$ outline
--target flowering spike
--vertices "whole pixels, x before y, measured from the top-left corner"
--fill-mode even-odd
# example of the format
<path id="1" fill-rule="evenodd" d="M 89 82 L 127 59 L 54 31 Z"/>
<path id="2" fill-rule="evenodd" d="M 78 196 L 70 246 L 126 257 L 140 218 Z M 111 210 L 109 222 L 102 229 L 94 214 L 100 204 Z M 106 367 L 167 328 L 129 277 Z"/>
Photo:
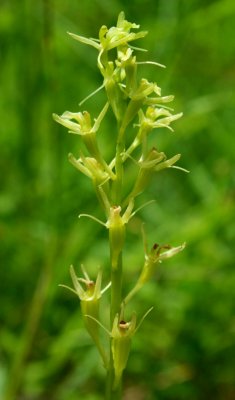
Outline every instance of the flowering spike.
<path id="1" fill-rule="evenodd" d="M 102 290 L 102 270 L 98 269 L 96 280 L 92 281 L 82 265 L 83 276 L 78 278 L 72 265 L 70 271 L 73 287 L 69 289 L 79 297 L 82 315 L 86 328 L 97 347 L 107 370 L 107 399 L 119 397 L 122 375 L 128 360 L 132 338 L 151 309 L 147 311 L 138 324 L 135 312 L 127 322 L 124 315 L 124 306 L 153 275 L 157 264 L 173 256 L 184 249 L 185 244 L 175 247 L 155 243 L 149 251 L 143 228 L 143 239 L 145 256 L 140 274 L 134 287 L 123 301 L 122 284 L 123 279 L 122 266 L 122 253 L 124 246 L 127 226 L 131 218 L 151 200 L 135 210 L 135 198 L 145 190 L 153 174 L 158 171 L 168 168 L 184 169 L 176 165 L 180 157 L 180 153 L 168 158 L 164 152 L 158 150 L 154 147 L 149 149 L 148 139 L 151 132 L 159 128 L 166 128 L 173 132 L 172 123 L 181 117 L 182 113 L 174 113 L 174 109 L 168 105 L 175 97 L 171 95 L 162 95 L 161 89 L 157 83 L 138 77 L 140 65 L 145 64 L 165 68 L 165 66 L 154 61 L 138 61 L 135 50 L 146 51 L 131 44 L 136 40 L 145 37 L 147 31 L 139 31 L 139 25 L 126 20 L 123 10 L 118 17 L 116 26 L 108 27 L 104 25 L 100 28 L 97 39 L 85 37 L 69 33 L 72 38 L 97 50 L 97 64 L 103 80 L 102 85 L 82 100 L 80 105 L 104 88 L 107 99 L 97 118 L 92 119 L 88 111 L 76 112 L 65 111 L 62 115 L 53 115 L 55 120 L 81 139 L 85 148 L 83 152 L 79 151 L 79 159 L 70 153 L 69 162 L 92 181 L 98 200 L 105 215 L 105 222 L 89 214 L 80 214 L 96 221 L 108 230 L 110 250 L 111 281 Z M 104 160 L 98 141 L 98 133 L 109 106 L 117 123 L 115 140 L 109 148 L 114 150 L 108 163 Z M 98 317 L 101 297 L 111 285 L 110 320 L 111 332 L 107 330 Z M 127 160 L 132 160 L 136 169 L 136 179 L 132 181 L 129 192 L 123 197 L 130 179 L 125 177 Z M 109 361 L 100 339 L 100 326 L 108 333 L 110 342 Z M 110 142 L 114 136 L 113 128 L 111 128 Z"/>

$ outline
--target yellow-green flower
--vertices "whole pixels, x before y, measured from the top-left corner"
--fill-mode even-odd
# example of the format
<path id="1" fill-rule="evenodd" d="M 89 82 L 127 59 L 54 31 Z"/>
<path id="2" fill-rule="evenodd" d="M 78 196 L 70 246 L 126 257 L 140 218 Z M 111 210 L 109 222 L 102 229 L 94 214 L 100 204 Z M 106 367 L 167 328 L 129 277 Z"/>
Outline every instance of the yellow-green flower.
<path id="1" fill-rule="evenodd" d="M 130 321 L 126 322 L 123 318 L 124 310 L 123 306 L 120 314 L 116 314 L 113 323 L 111 334 L 111 345 L 113 361 L 113 365 L 115 374 L 114 384 L 114 388 L 117 387 L 122 377 L 123 371 L 126 367 L 129 356 L 131 345 L 132 338 L 137 331 L 148 314 L 152 311 L 152 307 L 144 314 L 137 326 L 137 321 L 136 312 L 133 313 Z"/>
<path id="2" fill-rule="evenodd" d="M 95 158 L 101 162 L 103 160 L 100 154 L 97 143 L 96 138 L 96 134 L 105 115 L 109 107 L 109 103 L 106 103 L 104 107 L 100 113 L 97 119 L 94 120 L 94 125 L 92 123 L 90 115 L 87 111 L 81 112 L 74 112 L 66 111 L 60 116 L 56 114 L 52 114 L 55 121 L 68 128 L 70 133 L 77 134 L 81 136 L 91 156 Z"/>
<path id="3" fill-rule="evenodd" d="M 143 37 L 147 35 L 147 31 L 142 31 L 137 33 L 131 32 L 130 33 L 131 29 L 137 29 L 140 27 L 137 24 L 128 22 L 125 18 L 124 12 L 122 12 L 118 15 L 117 26 L 112 27 L 109 29 L 104 25 L 100 28 L 99 35 L 99 39 L 89 39 L 79 35 L 69 33 L 74 39 L 85 44 L 87 44 L 95 48 L 100 52 L 107 51 L 122 46 L 126 46 L 130 42 Z"/>
<path id="4" fill-rule="evenodd" d="M 114 389 L 118 385 L 120 380 L 122 376 L 123 371 L 126 367 L 129 356 L 131 346 L 131 342 L 132 338 L 135 333 L 136 329 L 136 315 L 134 312 L 131 319 L 128 323 L 123 320 L 120 320 L 118 313 L 114 320 L 111 335 L 112 340 L 111 344 L 115 376 L 114 383 Z"/>
<path id="5" fill-rule="evenodd" d="M 153 245 L 150 251 L 147 250 L 147 246 L 145 242 L 145 262 L 141 273 L 137 283 L 139 283 L 142 285 L 146 282 L 150 280 L 155 271 L 155 268 L 156 264 L 160 263 L 164 260 L 172 257 L 180 252 L 184 249 L 186 244 L 184 242 L 181 246 L 173 247 L 169 245 L 160 245 L 156 243 Z"/>
<path id="6" fill-rule="evenodd" d="M 116 269 L 118 265 L 118 258 L 123 248 L 125 239 L 126 225 L 128 222 L 135 214 L 138 210 L 133 211 L 134 205 L 134 200 L 130 199 L 129 203 L 124 212 L 122 214 L 122 210 L 121 206 L 111 206 L 105 193 L 100 186 L 100 194 L 101 200 L 106 211 L 107 217 L 106 223 L 103 222 L 91 215 L 87 214 L 81 214 L 80 217 L 83 216 L 88 217 L 94 220 L 104 226 L 109 230 L 109 238 L 112 268 Z"/>
<path id="7" fill-rule="evenodd" d="M 82 153 L 80 159 L 76 159 L 71 152 L 68 156 L 69 160 L 73 166 L 92 180 L 95 186 L 97 186 L 102 185 L 102 184 L 110 179 L 110 175 L 100 163 L 94 158 L 90 157 L 85 157 Z"/>
<path id="8" fill-rule="evenodd" d="M 76 294 L 80 300 L 81 309 L 84 323 L 87 330 L 97 347 L 103 360 L 104 366 L 108 367 L 107 366 L 107 357 L 103 348 L 100 342 L 99 333 L 99 327 L 95 321 L 95 320 L 99 320 L 99 310 L 100 300 L 103 294 L 110 286 L 111 282 L 103 289 L 101 289 L 102 277 L 102 272 L 103 271 L 99 270 L 96 281 L 91 280 L 84 267 L 81 266 L 83 273 L 84 277 L 78 278 L 74 270 L 73 265 L 70 268 L 70 273 L 74 288 L 74 289 L 64 285 L 61 285 Z"/>
<path id="9" fill-rule="evenodd" d="M 176 247 L 173 247 L 169 245 L 160 245 L 156 243 L 153 245 L 150 251 L 148 252 L 146 239 L 144 230 L 142 230 L 143 236 L 144 245 L 145 253 L 145 261 L 139 277 L 133 289 L 129 293 L 126 297 L 124 301 L 125 304 L 130 301 L 130 300 L 143 286 L 147 282 L 151 279 L 156 269 L 156 265 L 167 259 L 172 257 L 182 251 L 186 247 L 186 243 Z"/>

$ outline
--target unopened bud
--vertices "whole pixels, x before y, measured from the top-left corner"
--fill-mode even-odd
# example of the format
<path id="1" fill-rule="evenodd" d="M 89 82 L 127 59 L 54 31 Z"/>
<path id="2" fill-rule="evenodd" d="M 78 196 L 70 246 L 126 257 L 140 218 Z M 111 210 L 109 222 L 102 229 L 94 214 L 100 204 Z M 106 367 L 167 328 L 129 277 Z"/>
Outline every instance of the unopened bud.
<path id="1" fill-rule="evenodd" d="M 110 208 L 110 212 L 109 219 L 106 225 L 109 230 L 109 236 L 110 248 L 112 263 L 112 268 L 116 269 L 118 264 L 118 258 L 123 248 L 125 237 L 125 230 L 126 230 L 124 221 L 120 214 L 121 212 L 121 207 L 119 206 L 115 206 Z"/>

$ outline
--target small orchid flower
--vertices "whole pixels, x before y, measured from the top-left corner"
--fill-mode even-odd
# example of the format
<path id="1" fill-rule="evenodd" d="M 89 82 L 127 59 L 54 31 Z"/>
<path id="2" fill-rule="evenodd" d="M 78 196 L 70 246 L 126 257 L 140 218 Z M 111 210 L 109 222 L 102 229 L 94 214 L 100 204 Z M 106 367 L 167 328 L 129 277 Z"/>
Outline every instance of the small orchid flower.
<path id="1" fill-rule="evenodd" d="M 88 214 L 82 214 L 78 217 L 86 216 L 94 220 L 104 226 L 109 230 L 109 237 L 110 249 L 112 264 L 112 268 L 116 270 L 118 263 L 118 258 L 122 250 L 124 245 L 126 229 L 126 225 L 128 222 L 135 214 L 139 210 L 133 211 L 134 203 L 134 199 L 131 199 L 124 213 L 121 215 L 122 210 L 121 206 L 111 206 L 105 193 L 101 187 L 99 187 L 102 201 L 103 199 L 104 206 L 106 209 L 107 217 L 107 222 L 105 223 L 101 221 L 93 216 Z"/>
<path id="2" fill-rule="evenodd" d="M 147 108 L 146 113 L 141 109 L 138 114 L 139 118 L 139 123 L 134 126 L 139 126 L 139 130 L 136 138 L 137 144 L 142 142 L 150 132 L 154 129 L 159 128 L 167 128 L 173 132 L 172 126 L 171 128 L 170 123 L 182 117 L 183 113 L 179 113 L 174 115 L 168 110 L 164 108 L 160 108 L 151 106 Z"/>
<path id="3" fill-rule="evenodd" d="M 143 161 L 141 156 L 140 161 L 136 163 L 139 167 L 139 172 L 137 177 L 133 188 L 129 196 L 127 197 L 135 197 L 141 193 L 142 193 L 144 189 L 145 189 L 149 182 L 156 166 L 164 160 L 166 159 L 166 155 L 162 152 L 158 152 L 154 147 L 148 154 L 146 158 Z"/>
<path id="4" fill-rule="evenodd" d="M 164 152 L 158 152 L 156 148 L 152 148 L 148 153 L 146 157 L 143 156 L 143 154 L 138 162 L 129 156 L 139 167 L 139 171 L 133 188 L 124 203 L 125 205 L 129 198 L 134 198 L 143 192 L 148 185 L 154 173 L 163 169 L 170 168 L 176 168 L 188 172 L 184 169 L 180 167 L 173 165 L 180 159 L 181 155 L 177 154 L 169 159 L 168 160 Z M 125 157 L 125 152 L 123 157 Z"/>
<path id="5" fill-rule="evenodd" d="M 81 265 L 82 273 L 83 271 L 84 278 L 78 278 L 74 270 L 74 268 L 71 264 L 70 269 L 70 273 L 71 277 L 74 287 L 74 289 L 64 285 L 60 285 L 60 286 L 65 287 L 77 295 L 81 301 L 82 302 L 96 302 L 101 298 L 103 293 L 111 286 L 110 282 L 105 288 L 101 290 L 102 277 L 102 273 L 101 268 L 99 271 L 97 277 L 96 282 L 90 279 L 88 274 L 85 269 L 83 265 Z M 85 290 L 81 284 L 82 282 L 85 286 Z"/>
<path id="6" fill-rule="evenodd" d="M 103 289 L 101 289 L 102 277 L 102 272 L 100 268 L 97 277 L 96 282 L 90 279 L 83 265 L 81 267 L 84 277 L 85 278 L 78 278 L 74 270 L 73 266 L 70 266 L 70 273 L 74 288 L 74 289 L 69 287 L 65 285 L 59 285 L 68 289 L 77 295 L 80 300 L 81 309 L 84 323 L 88 332 L 96 345 L 103 360 L 104 366 L 108 367 L 107 366 L 107 357 L 103 348 L 100 342 L 98 325 L 92 319 L 87 317 L 87 315 L 92 316 L 93 319 L 98 320 L 99 318 L 99 307 L 100 299 L 107 289 L 111 286 L 111 282 Z M 85 287 L 84 289 L 83 284 Z"/>
<path id="7" fill-rule="evenodd" d="M 114 48 L 125 47 L 130 42 L 137 39 L 142 38 L 147 35 L 147 31 L 143 31 L 136 33 L 130 31 L 132 28 L 137 29 L 139 28 L 139 25 L 129 23 L 128 21 L 124 20 L 125 16 L 123 12 L 118 15 L 119 16 L 117 24 L 117 27 L 112 27 L 109 29 L 105 26 L 101 27 L 99 38 L 102 51 L 108 51 Z"/>
<path id="8" fill-rule="evenodd" d="M 78 160 L 72 155 L 74 154 L 69 153 L 68 157 L 71 164 L 81 172 L 90 178 L 93 182 L 95 186 L 99 186 L 110 179 L 109 169 L 108 173 L 103 166 L 94 158 L 90 157 L 85 157 L 81 152 L 81 156 Z"/>
<path id="9" fill-rule="evenodd" d="M 114 320 L 111 334 L 112 340 L 111 344 L 113 360 L 115 375 L 114 383 L 114 387 L 117 387 L 119 383 L 123 373 L 123 371 L 126 367 L 129 356 L 131 345 L 132 338 L 137 331 L 148 314 L 152 311 L 153 307 L 148 310 L 141 319 L 138 325 L 136 327 L 137 321 L 136 313 L 133 313 L 130 321 L 126 322 L 123 317 L 124 311 L 123 305 L 120 314 L 116 314 Z"/>
<path id="10" fill-rule="evenodd" d="M 144 229 L 142 229 L 143 238 L 145 253 L 145 261 L 143 269 L 140 276 L 139 281 L 144 284 L 147 281 L 151 278 L 155 270 L 155 265 L 162 262 L 164 260 L 170 258 L 175 255 L 182 251 L 185 247 L 187 243 L 183 243 L 182 245 L 175 247 L 169 246 L 171 245 L 160 245 L 156 243 L 152 246 L 151 250 L 149 252 L 148 249 L 147 242 L 145 234 Z"/>
<path id="11" fill-rule="evenodd" d="M 107 219 L 106 223 L 89 214 L 80 214 L 79 218 L 84 216 L 92 219 L 102 225 L 106 227 L 109 231 L 109 242 L 110 246 L 111 260 L 112 268 L 116 269 L 118 265 L 118 258 L 123 248 L 125 239 L 126 226 L 130 219 L 141 209 L 153 201 L 150 201 L 141 206 L 133 212 L 134 204 L 134 199 L 130 198 L 127 206 L 123 214 L 121 206 L 111 206 L 107 197 L 101 186 L 99 187 L 101 199 L 102 199 L 105 210 L 106 208 Z"/>
<path id="12" fill-rule="evenodd" d="M 70 133 L 76 134 L 80 135 L 89 152 L 93 159 L 96 159 L 98 163 L 108 174 L 111 179 L 114 180 L 116 179 L 115 175 L 104 160 L 100 153 L 97 142 L 96 138 L 96 134 L 105 115 L 109 107 L 109 103 L 107 102 L 102 110 L 99 115 L 97 119 L 94 120 L 94 124 L 92 126 L 90 114 L 86 111 L 76 113 L 67 111 L 60 116 L 53 114 L 53 118 L 59 123 L 64 126 L 68 128 Z M 75 158 L 71 155 L 69 155 L 70 160 L 73 165 L 77 168 L 81 170 L 79 167 L 79 162 L 76 162 Z"/>
<path id="13" fill-rule="evenodd" d="M 147 243 L 145 233 L 143 228 L 142 230 L 145 253 L 145 261 L 142 270 L 138 279 L 134 287 L 125 298 L 124 303 L 127 304 L 130 300 L 143 286 L 147 282 L 151 279 L 156 269 L 156 265 L 167 259 L 172 257 L 182 251 L 186 247 L 186 243 L 176 247 L 173 247 L 169 245 L 160 245 L 155 243 L 149 252 L 147 248 Z"/>
<path id="14" fill-rule="evenodd" d="M 111 345 L 113 360 L 115 375 L 114 384 L 114 388 L 118 386 L 124 370 L 126 367 L 129 356 L 131 345 L 132 338 L 136 331 L 136 315 L 134 312 L 131 319 L 128 323 L 120 317 L 117 313 L 116 315 L 113 324 L 111 335 L 112 340 Z"/>
<path id="15" fill-rule="evenodd" d="M 101 156 L 98 147 L 96 139 L 96 134 L 105 115 L 109 107 L 109 103 L 107 102 L 100 113 L 97 119 L 94 120 L 94 124 L 92 125 L 90 114 L 86 111 L 82 112 L 72 112 L 66 111 L 60 116 L 53 114 L 55 121 L 68 128 L 70 133 L 77 134 L 81 136 L 86 146 L 92 157 L 96 158 L 101 161 Z"/>
<path id="16" fill-rule="evenodd" d="M 145 104 L 146 100 L 150 94 L 154 93 L 160 96 L 161 92 L 161 90 L 156 83 L 150 82 L 146 79 L 141 79 L 141 80 L 137 88 L 128 94 L 130 98 L 127 108 L 122 120 L 122 130 L 125 131 L 125 130 L 128 125 L 134 118 L 144 104 Z"/>
<path id="17" fill-rule="evenodd" d="M 118 17 L 117 23 L 117 27 L 112 27 L 109 29 L 104 25 L 100 28 L 99 35 L 99 39 L 88 38 L 68 32 L 74 39 L 78 41 L 96 48 L 99 52 L 108 51 L 115 48 L 122 46 L 126 46 L 129 42 L 137 39 L 142 38 L 147 35 L 147 31 L 137 32 L 139 33 L 129 32 L 133 29 L 137 29 L 140 27 L 137 24 L 128 22 L 125 18 L 124 12 L 121 12 Z"/>
<path id="18" fill-rule="evenodd" d="M 91 316 L 87 315 L 87 317 L 91 319 L 105 330 L 105 331 L 111 338 L 111 346 L 113 362 L 114 373 L 115 375 L 113 385 L 113 390 L 117 387 L 121 379 L 123 372 L 126 367 L 128 360 L 131 346 L 132 338 L 138 330 L 146 317 L 152 311 L 153 307 L 150 308 L 143 316 L 137 326 L 137 319 L 136 314 L 134 311 L 129 322 L 124 319 L 124 305 L 122 303 L 121 312 L 116 314 L 112 324 L 112 328 L 111 332 L 105 327 L 96 319 Z"/>

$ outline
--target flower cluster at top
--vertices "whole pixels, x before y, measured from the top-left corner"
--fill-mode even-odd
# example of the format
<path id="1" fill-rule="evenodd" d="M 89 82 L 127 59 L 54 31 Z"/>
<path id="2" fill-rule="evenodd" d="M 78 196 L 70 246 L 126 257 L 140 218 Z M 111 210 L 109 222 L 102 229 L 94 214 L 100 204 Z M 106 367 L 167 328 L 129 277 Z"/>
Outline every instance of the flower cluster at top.
<path id="1" fill-rule="evenodd" d="M 97 132 L 104 117 L 110 106 L 117 120 L 118 130 L 117 142 L 120 146 L 122 164 L 126 161 L 137 147 L 141 146 L 141 156 L 137 163 L 139 167 L 139 173 L 135 186 L 129 196 L 134 197 L 143 191 L 148 176 L 155 171 L 171 167 L 180 159 L 179 153 L 168 160 L 164 152 L 158 152 L 155 148 L 149 150 L 147 146 L 147 138 L 150 132 L 157 128 L 167 128 L 172 130 L 171 123 L 181 117 L 183 113 L 172 114 L 172 110 L 165 105 L 173 100 L 173 96 L 162 96 L 160 87 L 155 83 L 143 78 L 138 81 L 137 74 L 138 64 L 144 63 L 137 61 L 135 52 L 142 49 L 132 46 L 132 42 L 145 36 L 148 32 L 144 31 L 135 32 L 140 26 L 126 20 L 122 11 L 117 19 L 117 25 L 109 29 L 105 26 L 100 27 L 99 39 L 92 39 L 69 33 L 76 40 L 93 47 L 98 51 L 97 64 L 103 78 L 103 82 L 101 86 L 81 103 L 101 89 L 105 89 L 107 96 L 107 101 L 97 118 L 92 122 L 90 114 L 86 111 L 82 112 L 66 112 L 59 116 L 54 114 L 54 119 L 61 124 L 68 128 L 71 133 L 80 135 L 88 151 L 89 157 L 81 153 L 77 160 L 72 154 L 68 155 L 70 162 L 83 173 L 92 179 L 99 199 L 104 209 L 104 205 L 97 188 L 102 185 L 105 192 L 105 185 L 109 180 L 115 181 L 117 177 L 117 156 L 108 165 L 102 156 L 97 141 Z M 126 149 L 125 144 L 126 131 L 131 123 L 138 129 L 133 141 Z M 146 61 L 150 63 L 165 67 L 160 64 Z M 116 49 L 115 57 L 112 49 Z"/>

